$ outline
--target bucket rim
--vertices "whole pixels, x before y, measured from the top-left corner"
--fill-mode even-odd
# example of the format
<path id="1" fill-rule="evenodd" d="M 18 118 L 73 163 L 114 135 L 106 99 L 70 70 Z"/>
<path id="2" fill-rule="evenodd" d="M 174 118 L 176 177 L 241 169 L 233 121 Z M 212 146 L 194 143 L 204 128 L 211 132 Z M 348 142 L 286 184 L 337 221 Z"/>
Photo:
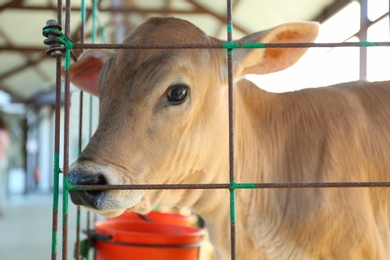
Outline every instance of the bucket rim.
<path id="1" fill-rule="evenodd" d="M 101 242 L 99 243 L 104 243 L 123 246 L 136 247 L 157 248 L 163 248 L 167 249 L 182 248 L 180 249 L 187 248 L 198 248 L 201 246 L 202 242 L 200 241 L 195 243 L 183 244 L 159 244 L 155 243 L 151 244 L 141 243 L 134 243 L 119 241 L 113 240 L 112 238 L 100 237 L 98 234 L 95 238 L 94 234 L 96 234 L 94 230 L 93 232 L 92 230 L 91 235 L 95 240 Z"/>
<path id="2" fill-rule="evenodd" d="M 147 236 L 145 233 L 138 231 L 122 231 L 122 230 L 106 228 L 105 226 L 109 226 L 117 224 L 128 224 L 140 226 L 157 226 L 172 227 L 186 230 L 190 230 L 192 232 L 180 234 L 177 233 L 173 234 L 169 234 L 170 236 L 183 237 L 191 237 L 204 236 L 205 232 L 204 228 L 177 225 L 173 224 L 156 222 L 139 222 L 135 221 L 119 219 L 115 221 L 108 221 L 102 220 L 94 222 L 95 231 L 100 234 L 96 229 L 100 229 L 107 233 L 130 234 L 143 235 Z M 159 236 L 166 236 L 167 234 L 149 232 L 148 234 L 151 234 Z"/>

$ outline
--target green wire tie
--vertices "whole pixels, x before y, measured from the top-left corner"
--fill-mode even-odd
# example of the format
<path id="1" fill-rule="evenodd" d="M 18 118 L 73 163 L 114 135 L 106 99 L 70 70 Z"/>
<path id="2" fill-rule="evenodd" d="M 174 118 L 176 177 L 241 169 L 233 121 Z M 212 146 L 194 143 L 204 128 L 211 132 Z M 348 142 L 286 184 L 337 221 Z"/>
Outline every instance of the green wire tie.
<path id="1" fill-rule="evenodd" d="M 49 55 L 57 58 L 61 56 L 63 52 L 63 46 L 65 49 L 65 70 L 68 70 L 70 66 L 70 52 L 72 48 L 73 50 L 74 45 L 72 40 L 68 39 L 63 33 L 61 29 L 61 26 L 57 24 L 55 20 L 49 20 L 44 28 L 42 32 L 43 36 L 49 38 L 43 42 L 51 47 L 45 52 Z"/>
<path id="2" fill-rule="evenodd" d="M 229 189 L 230 193 L 230 206 L 231 204 L 230 217 L 231 223 L 236 223 L 236 207 L 235 190 L 238 189 L 256 189 L 258 188 L 255 184 L 251 183 L 236 183 L 233 179 L 230 183 L 231 185 Z"/>

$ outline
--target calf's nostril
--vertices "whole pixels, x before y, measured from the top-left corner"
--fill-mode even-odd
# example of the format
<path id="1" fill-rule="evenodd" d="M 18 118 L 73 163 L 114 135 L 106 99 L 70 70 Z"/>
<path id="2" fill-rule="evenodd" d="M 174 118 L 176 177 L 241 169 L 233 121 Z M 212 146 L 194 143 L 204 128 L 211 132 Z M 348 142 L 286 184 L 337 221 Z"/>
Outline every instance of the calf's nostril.
<path id="1" fill-rule="evenodd" d="M 96 208 L 98 204 L 96 204 L 98 200 L 104 192 L 103 190 L 90 190 L 71 190 L 70 195 L 73 202 L 77 205 L 84 205 Z M 73 184 L 78 185 L 107 185 L 108 181 L 103 174 L 89 174 L 83 173 L 71 172 L 69 177 L 69 181 Z"/>
<path id="2" fill-rule="evenodd" d="M 103 185 L 107 184 L 107 181 L 103 174 L 76 174 L 74 178 L 73 184 L 82 185 Z"/>
<path id="3" fill-rule="evenodd" d="M 105 177 L 101 174 L 98 175 L 94 177 L 96 178 L 91 179 L 89 183 L 88 184 L 86 183 L 84 184 L 91 185 L 107 185 L 108 183 Z M 94 197 L 102 193 L 104 191 L 100 190 L 87 190 L 86 193 Z"/>

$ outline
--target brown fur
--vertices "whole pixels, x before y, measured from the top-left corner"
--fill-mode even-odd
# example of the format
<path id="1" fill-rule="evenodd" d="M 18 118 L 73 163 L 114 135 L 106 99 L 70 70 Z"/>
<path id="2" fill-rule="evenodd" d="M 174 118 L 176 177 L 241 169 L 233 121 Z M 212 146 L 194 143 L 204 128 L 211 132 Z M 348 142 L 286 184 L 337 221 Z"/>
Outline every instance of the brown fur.
<path id="1" fill-rule="evenodd" d="M 106 62 L 100 81 L 100 121 L 98 129 L 76 163 L 72 167 L 69 178 L 71 182 L 78 184 L 79 176 L 93 176 L 98 173 L 103 175 L 109 184 L 196 183 L 228 183 L 228 118 L 226 50 L 197 50 L 121 50 Z M 241 77 L 248 73 L 267 73 L 290 67 L 306 50 L 296 49 L 234 50 L 234 89 L 235 171 L 237 182 L 249 183 L 274 182 L 334 182 L 389 181 L 388 174 L 390 159 L 390 108 L 388 101 L 390 90 L 388 82 L 369 83 L 355 82 L 325 88 L 309 89 L 283 94 L 268 93 Z M 237 190 L 237 259 L 390 259 L 389 236 L 389 188 L 306 188 L 302 189 L 273 189 Z M 128 209 L 146 214 L 155 204 L 189 206 L 204 218 L 219 259 L 230 259 L 229 194 L 227 190 L 210 190 L 140 191 L 118 190 L 106 192 L 96 198 L 96 206 L 93 210 L 105 216 L 115 216 Z M 172 18 L 149 20 L 126 38 L 126 43 L 219 43 L 217 39 L 209 37 L 188 22 Z M 313 41 L 317 33 L 317 24 L 286 24 L 268 31 L 253 34 L 240 40 L 242 42 L 308 42 Z M 190 98 L 180 105 L 173 106 L 166 103 L 166 93 L 169 86 L 176 83 L 184 83 L 190 86 Z M 79 64 L 87 63 L 90 58 L 81 58 Z M 83 76 L 79 73 L 74 83 Z"/>

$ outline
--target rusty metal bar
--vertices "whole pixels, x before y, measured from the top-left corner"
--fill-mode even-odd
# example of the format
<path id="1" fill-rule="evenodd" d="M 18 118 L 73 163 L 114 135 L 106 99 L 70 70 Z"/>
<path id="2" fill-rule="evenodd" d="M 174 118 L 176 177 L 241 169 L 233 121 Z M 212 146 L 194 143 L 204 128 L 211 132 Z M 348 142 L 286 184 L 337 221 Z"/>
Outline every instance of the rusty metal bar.
<path id="1" fill-rule="evenodd" d="M 228 51 L 227 68 L 228 66 L 228 90 L 229 96 L 228 94 L 229 114 L 229 177 L 231 182 L 234 181 L 234 115 L 233 117 L 234 112 L 234 108 L 233 103 L 234 105 L 233 86 L 233 49 L 229 48 Z M 227 33 L 227 39 L 228 43 L 233 43 L 232 34 L 233 29 L 232 20 L 232 5 L 231 0 L 227 0 L 227 26 L 228 24 Z"/>
<path id="2" fill-rule="evenodd" d="M 80 259 L 80 250 L 81 242 L 80 244 L 81 224 L 81 208 L 78 204 L 77 208 L 76 219 L 76 242 L 75 255 L 75 259 L 78 260 Z M 83 118 L 83 102 L 84 92 L 80 90 L 79 109 L 79 129 L 78 133 L 79 137 L 78 144 L 78 155 L 80 155 L 82 148 Z M 84 42 L 86 16 L 85 18 L 86 13 L 85 8 L 86 10 L 85 0 L 82 0 L 81 5 L 81 13 L 80 34 L 80 43 L 83 44 Z M 83 49 L 81 49 L 80 53 L 83 53 Z"/>
<path id="3" fill-rule="evenodd" d="M 272 189 L 295 188 L 376 188 L 381 188 L 390 187 L 390 182 L 301 182 L 297 183 L 233 183 L 199 184 L 139 184 L 117 185 L 78 185 L 71 188 L 73 190 L 143 190 L 158 190 L 167 189 L 171 190 L 190 189 L 255 189 L 259 188 L 264 189 Z"/>
<path id="4" fill-rule="evenodd" d="M 58 220 L 59 198 L 59 177 L 60 171 L 59 164 L 60 142 L 60 135 L 61 101 L 61 59 L 60 57 L 56 59 L 56 94 L 55 117 L 55 131 L 54 150 L 53 189 L 53 201 L 52 224 L 52 241 L 51 256 L 51 260 L 57 260 L 58 231 Z M 62 23 L 62 0 L 57 0 L 57 21 L 60 26 Z"/>
<path id="5" fill-rule="evenodd" d="M 234 106 L 233 83 L 233 48 L 228 48 L 227 50 L 228 86 L 228 103 L 229 125 L 229 179 L 231 184 L 235 182 L 235 170 L 234 139 Z M 231 260 L 236 260 L 236 207 L 235 203 L 236 199 L 235 194 L 235 189 L 232 185 L 229 190 L 230 200 L 229 207 L 230 205 L 230 248 Z M 233 47 L 233 39 L 232 35 L 233 31 L 232 2 L 231 0 L 227 0 L 227 42 L 229 46 Z"/>
<path id="6" fill-rule="evenodd" d="M 75 256 L 74 256 L 76 260 L 79 260 L 80 258 L 80 248 L 81 244 L 80 243 L 81 225 L 81 207 L 79 206 L 77 206 L 76 215 L 76 239 L 75 252 Z"/>
<path id="7" fill-rule="evenodd" d="M 74 43 L 74 49 L 143 49 L 199 49 L 206 48 L 211 49 L 224 48 L 223 44 L 96 44 Z M 363 42 L 352 42 L 330 43 L 269 43 L 259 44 L 259 46 L 262 45 L 261 48 L 300 48 L 323 47 L 327 48 L 340 47 L 370 47 L 374 46 L 379 47 L 390 47 L 390 42 Z M 16 46 L 12 46 L 0 46 L 0 51 L 14 51 L 37 52 L 41 52 L 47 49 L 43 47 L 34 47 Z M 236 47 L 233 48 L 244 48 L 249 44 L 244 44 L 234 43 Z M 382 16 L 379 20 L 384 17 L 390 15 L 388 14 Z M 254 45 L 253 45 L 253 48 L 260 48 Z"/>
<path id="8" fill-rule="evenodd" d="M 63 188 L 63 210 L 62 233 L 62 260 L 68 259 L 68 194 L 67 181 L 69 169 L 69 132 L 70 110 L 70 83 L 69 70 L 65 68 L 65 73 L 64 92 L 65 96 L 64 103 L 64 138 L 63 175 Z M 65 19 L 65 37 L 69 38 L 70 34 L 70 20 L 71 4 L 71 0 L 66 0 Z M 70 50 L 66 49 L 65 61 L 70 59 Z"/>
<path id="9" fill-rule="evenodd" d="M 57 248 L 58 226 L 58 216 L 59 194 L 58 192 L 59 188 L 59 176 L 60 172 L 59 165 L 60 140 L 60 123 L 61 89 L 61 58 L 57 58 L 56 65 L 56 94 L 55 117 L 55 129 L 54 152 L 53 189 L 53 201 L 52 224 L 52 254 L 51 259 L 53 260 L 57 259 Z"/>
<path id="10" fill-rule="evenodd" d="M 319 48 L 350 47 L 390 47 L 390 42 L 359 42 L 325 43 L 314 43 L 308 42 L 310 43 L 248 43 L 234 43 L 230 44 L 226 43 L 220 44 L 156 44 L 86 44 L 74 43 L 74 49 L 141 49 L 215 49 L 230 48 L 234 49 L 239 48 Z"/>
<path id="11" fill-rule="evenodd" d="M 358 35 L 360 41 L 367 41 L 368 35 L 367 37 L 367 32 L 370 25 L 371 24 L 368 18 L 368 0 L 360 0 L 360 29 Z M 362 48 L 360 49 L 359 50 L 359 59 L 360 57 L 359 66 L 359 79 L 364 81 L 367 77 L 367 50 L 366 48 Z"/>

